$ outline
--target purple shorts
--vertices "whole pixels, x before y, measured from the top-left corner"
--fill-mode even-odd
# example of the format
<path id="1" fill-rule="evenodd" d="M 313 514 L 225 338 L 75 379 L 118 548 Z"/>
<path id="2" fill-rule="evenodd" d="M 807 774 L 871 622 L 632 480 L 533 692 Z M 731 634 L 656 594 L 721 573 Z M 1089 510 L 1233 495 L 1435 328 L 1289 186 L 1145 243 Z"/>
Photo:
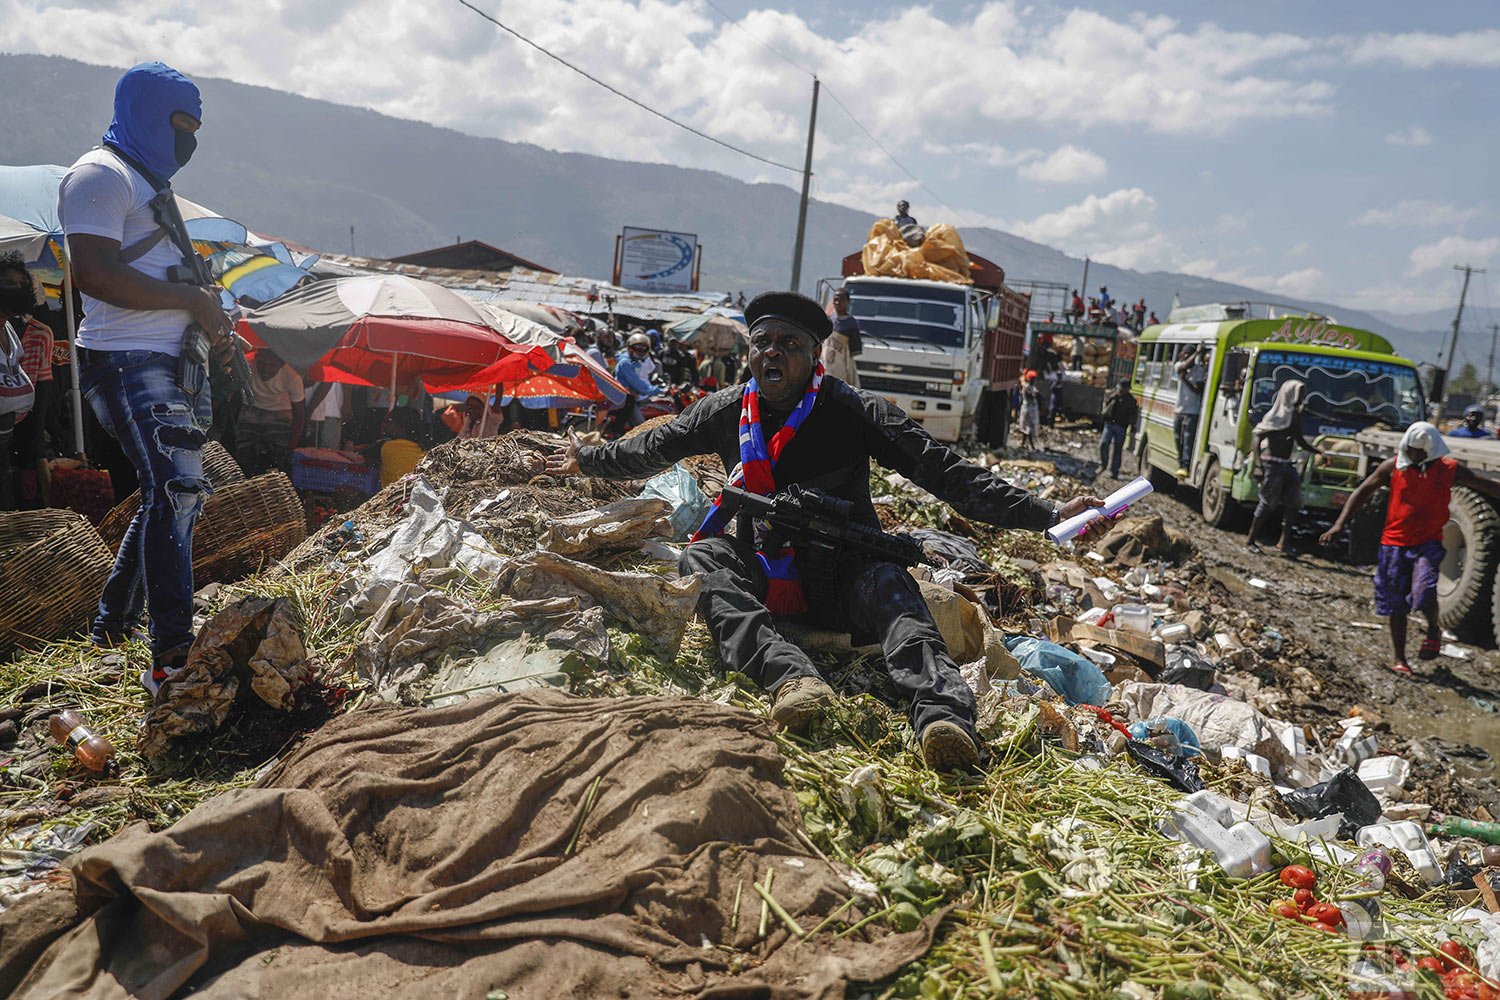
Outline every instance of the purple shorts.
<path id="1" fill-rule="evenodd" d="M 1440 541 L 1434 540 L 1415 546 L 1381 545 L 1374 578 L 1376 612 L 1384 616 L 1405 614 L 1411 611 L 1436 607 L 1439 568 L 1447 552 Z"/>

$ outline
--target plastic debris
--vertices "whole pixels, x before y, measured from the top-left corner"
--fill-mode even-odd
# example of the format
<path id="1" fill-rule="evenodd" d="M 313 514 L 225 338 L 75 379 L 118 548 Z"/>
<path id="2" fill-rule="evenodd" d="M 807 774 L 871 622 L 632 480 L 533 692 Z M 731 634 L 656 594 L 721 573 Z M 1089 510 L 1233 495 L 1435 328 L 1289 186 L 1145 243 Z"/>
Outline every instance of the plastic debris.
<path id="1" fill-rule="evenodd" d="M 712 505 L 711 500 L 704 494 L 692 472 L 683 463 L 678 463 L 673 468 L 654 477 L 646 482 L 640 494 L 641 498 L 660 499 L 669 505 L 671 537 L 674 541 L 687 541 L 702 523 Z"/>
<path id="2" fill-rule="evenodd" d="M 1042 679 L 1071 705 L 1086 704 L 1102 706 L 1110 700 L 1112 687 L 1099 667 L 1086 658 L 1056 643 L 1028 636 L 1008 639 L 1004 644 L 1019 662 L 1022 669 Z"/>

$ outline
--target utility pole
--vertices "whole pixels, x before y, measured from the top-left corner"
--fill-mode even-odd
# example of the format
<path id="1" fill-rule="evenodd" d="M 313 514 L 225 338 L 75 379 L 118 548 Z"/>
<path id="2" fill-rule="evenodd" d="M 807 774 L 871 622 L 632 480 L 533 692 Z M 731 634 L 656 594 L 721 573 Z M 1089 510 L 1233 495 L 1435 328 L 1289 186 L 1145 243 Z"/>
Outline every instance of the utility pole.
<path id="1" fill-rule="evenodd" d="M 814 76 L 810 121 L 808 130 L 806 151 L 790 285 L 790 291 L 799 292 L 806 222 L 813 157 L 818 101 L 820 86 L 818 78 Z"/>
<path id="2" fill-rule="evenodd" d="M 1087 302 L 1088 294 L 1088 277 L 1090 262 L 1090 258 L 1086 255 L 1084 263 L 1084 267 L 1080 293 L 1084 302 Z"/>
<path id="3" fill-rule="evenodd" d="M 1494 365 L 1497 337 L 1500 337 L 1500 324 L 1491 323 L 1490 327 L 1492 334 L 1492 340 L 1488 360 L 1486 382 L 1487 390 L 1490 394 L 1495 392 L 1494 373 Z"/>
<path id="4" fill-rule="evenodd" d="M 1456 346 L 1468 287 L 1472 273 L 1487 273 L 1485 269 L 1478 269 L 1468 265 L 1454 265 L 1454 269 L 1465 272 L 1458 308 L 1452 326 L 1452 333 L 1445 360 L 1446 367 L 1435 374 L 1436 381 L 1433 392 L 1434 402 L 1443 403 L 1447 396 L 1448 375 L 1454 365 Z"/>
<path id="5" fill-rule="evenodd" d="M 355 257 L 355 227 L 351 223 L 350 230 L 350 255 Z"/>

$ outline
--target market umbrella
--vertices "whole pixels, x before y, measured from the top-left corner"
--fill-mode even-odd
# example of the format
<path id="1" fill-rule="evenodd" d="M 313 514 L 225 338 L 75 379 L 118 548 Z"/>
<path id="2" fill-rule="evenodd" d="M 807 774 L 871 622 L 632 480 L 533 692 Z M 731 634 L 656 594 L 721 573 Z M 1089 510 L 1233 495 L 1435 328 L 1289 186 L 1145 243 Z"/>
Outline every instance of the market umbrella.
<path id="1" fill-rule="evenodd" d="M 249 308 L 261 306 L 287 292 L 310 277 L 319 257 L 313 254 L 294 255 L 283 243 L 258 236 L 238 221 L 220 217 L 207 217 L 187 221 L 187 229 L 196 250 L 208 260 L 216 279 L 236 301 Z"/>
<path id="2" fill-rule="evenodd" d="M 473 392 L 490 392 L 519 399 L 528 408 L 575 407 L 581 404 L 603 403 L 612 407 L 622 405 L 627 395 L 625 388 L 612 377 L 607 369 L 599 365 L 572 342 L 565 340 L 562 344 L 562 361 L 545 370 L 519 374 L 505 372 L 500 365 L 491 366 L 476 373 L 464 389 Z"/>
<path id="3" fill-rule="evenodd" d="M 491 371 L 491 383 L 521 376 L 534 370 L 530 350 L 513 345 L 491 328 L 473 303 L 443 286 L 402 275 L 363 275 L 316 281 L 246 314 L 239 324 L 240 331 L 253 345 L 269 347 L 298 373 L 322 380 L 391 388 L 393 399 L 397 388 L 420 379 L 431 392 L 467 387 L 476 371 Z"/>
<path id="4" fill-rule="evenodd" d="M 565 334 L 573 330 L 582 328 L 582 322 L 577 315 L 563 308 L 531 302 L 507 301 L 501 303 L 495 303 L 498 307 L 542 326 L 559 334 Z"/>
<path id="5" fill-rule="evenodd" d="M 748 337 L 748 329 L 741 314 L 715 307 L 697 316 L 688 318 L 670 326 L 665 331 L 668 336 L 701 349 L 732 349 Z"/>

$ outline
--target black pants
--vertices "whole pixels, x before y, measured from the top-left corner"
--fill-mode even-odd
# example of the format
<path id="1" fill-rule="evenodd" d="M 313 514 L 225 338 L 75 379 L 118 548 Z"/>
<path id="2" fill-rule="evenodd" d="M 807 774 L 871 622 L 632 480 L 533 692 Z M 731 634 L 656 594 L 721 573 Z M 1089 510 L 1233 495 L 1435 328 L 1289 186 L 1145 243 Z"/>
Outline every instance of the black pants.
<path id="1" fill-rule="evenodd" d="M 833 593 L 820 593 L 808 584 L 806 597 L 818 624 L 851 633 L 860 641 L 879 640 L 889 677 L 902 697 L 910 700 L 913 726 L 919 733 L 933 721 L 952 720 L 972 733 L 976 711 L 974 696 L 952 660 L 914 579 L 901 566 L 887 562 L 856 562 L 841 568 Z M 682 573 L 699 575 L 704 581 L 697 608 L 714 635 L 721 660 L 728 667 L 747 675 L 763 688 L 772 690 L 793 677 L 819 677 L 807 654 L 781 636 L 763 602 L 768 582 L 753 552 L 728 538 L 713 538 L 688 545 L 679 562 Z"/>

